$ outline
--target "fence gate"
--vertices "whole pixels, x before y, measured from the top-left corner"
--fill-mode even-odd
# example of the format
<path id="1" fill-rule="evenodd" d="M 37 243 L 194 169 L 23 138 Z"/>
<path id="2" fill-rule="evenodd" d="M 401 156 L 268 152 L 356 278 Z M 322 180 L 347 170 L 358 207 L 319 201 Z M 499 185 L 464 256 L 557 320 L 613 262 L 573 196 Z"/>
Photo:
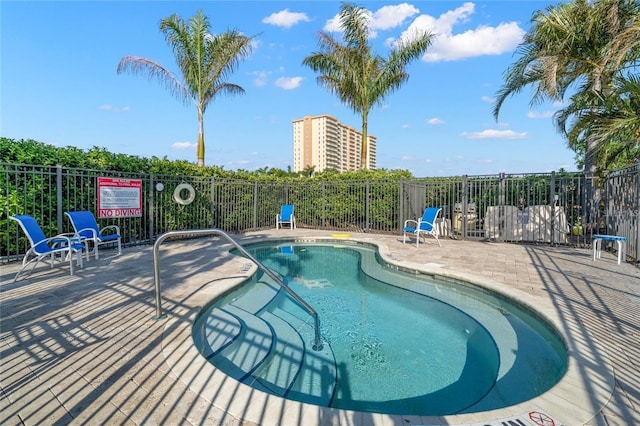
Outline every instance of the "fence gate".
<path id="1" fill-rule="evenodd" d="M 426 207 L 426 184 L 422 182 L 412 182 L 402 181 L 400 187 L 401 198 L 400 201 L 400 216 L 398 219 L 398 223 L 401 227 L 406 219 L 418 220 L 422 216 Z"/>
<path id="2" fill-rule="evenodd" d="M 623 169 L 619 170 L 609 175 L 606 179 L 605 187 L 606 195 L 605 217 L 606 229 L 609 234 L 626 237 L 628 238 L 627 245 L 627 256 L 638 260 L 640 245 L 639 219 L 640 205 L 640 162 L 639 164 Z"/>

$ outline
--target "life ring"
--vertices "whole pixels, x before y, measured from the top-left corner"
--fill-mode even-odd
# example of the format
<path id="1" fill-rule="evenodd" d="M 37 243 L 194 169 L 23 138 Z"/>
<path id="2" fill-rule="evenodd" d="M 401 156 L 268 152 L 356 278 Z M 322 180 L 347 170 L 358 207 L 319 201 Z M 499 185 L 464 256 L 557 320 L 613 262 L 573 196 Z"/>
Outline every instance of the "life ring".
<path id="1" fill-rule="evenodd" d="M 191 185 L 186 183 L 182 183 L 177 186 L 174 190 L 173 197 L 176 203 L 183 205 L 187 205 L 193 202 L 195 198 L 195 190 Z M 187 198 L 182 198 L 181 194 L 182 190 L 187 190 L 189 194 Z"/>

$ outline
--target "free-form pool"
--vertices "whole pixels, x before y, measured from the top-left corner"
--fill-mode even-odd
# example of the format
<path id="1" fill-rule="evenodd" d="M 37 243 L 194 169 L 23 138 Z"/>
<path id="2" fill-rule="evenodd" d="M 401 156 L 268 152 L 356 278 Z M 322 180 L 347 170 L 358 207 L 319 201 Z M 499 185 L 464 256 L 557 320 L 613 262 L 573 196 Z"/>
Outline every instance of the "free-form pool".
<path id="1" fill-rule="evenodd" d="M 557 334 L 534 312 L 475 286 L 450 280 L 400 272 L 381 263 L 373 247 L 361 244 L 341 244 L 281 242 L 247 247 L 264 264 L 283 275 L 287 284 L 318 311 L 325 345 L 322 351 L 312 351 L 313 331 L 311 317 L 265 276 L 257 274 L 252 281 L 213 302 L 198 318 L 194 326 L 194 339 L 200 352 L 225 373 L 260 390 L 295 400 L 338 408 L 394 414 L 441 415 L 482 411 L 509 406 L 532 398 L 551 388 L 566 372 L 567 356 L 565 348 Z"/>

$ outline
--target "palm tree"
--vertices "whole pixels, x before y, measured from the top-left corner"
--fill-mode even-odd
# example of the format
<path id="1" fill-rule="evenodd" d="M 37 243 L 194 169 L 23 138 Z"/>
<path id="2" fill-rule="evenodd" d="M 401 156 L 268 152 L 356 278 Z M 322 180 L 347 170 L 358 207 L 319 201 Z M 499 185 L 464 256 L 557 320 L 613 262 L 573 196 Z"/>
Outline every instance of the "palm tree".
<path id="1" fill-rule="evenodd" d="M 182 81 L 165 67 L 149 59 L 136 56 L 125 56 L 118 64 L 117 73 L 130 72 L 134 74 L 146 74 L 149 79 L 157 79 L 174 95 L 186 104 L 192 102 L 197 106 L 198 124 L 197 158 L 199 166 L 204 166 L 205 150 L 203 116 L 210 102 L 219 94 L 243 94 L 244 90 L 241 86 L 227 82 L 228 76 L 236 70 L 240 62 L 251 54 L 252 46 L 252 38 L 245 36 L 234 30 L 229 30 L 221 34 L 212 35 L 208 18 L 200 11 L 186 22 L 178 15 L 174 14 L 160 21 L 160 30 L 165 36 L 167 43 L 173 50 L 175 59 L 182 76 Z"/>
<path id="2" fill-rule="evenodd" d="M 348 3 L 343 3 L 339 15 L 340 24 L 344 32 L 344 45 L 326 32 L 319 32 L 318 39 L 320 50 L 305 58 L 303 64 L 322 74 L 317 77 L 317 82 L 339 97 L 342 102 L 361 115 L 362 123 L 361 156 L 361 168 L 368 168 L 368 115 L 374 105 L 380 105 L 388 94 L 399 88 L 410 77 L 405 68 L 410 62 L 424 54 L 431 43 L 432 35 L 428 32 L 417 34 L 411 41 L 401 41 L 389 54 L 388 59 L 377 55 L 369 44 L 369 14 L 364 8 Z"/>
<path id="3" fill-rule="evenodd" d="M 636 0 L 572 0 L 574 2 L 547 7 L 547 14 L 537 10 L 532 17 L 532 28 L 516 51 L 522 56 L 506 71 L 505 82 L 498 92 L 492 115 L 497 119 L 502 106 L 507 97 L 517 93 L 527 86 L 533 86 L 534 92 L 531 103 L 535 104 L 544 100 L 562 100 L 568 88 L 576 88 L 577 94 L 573 99 L 586 99 L 588 92 L 603 99 L 610 95 L 616 77 L 624 66 L 638 57 L 638 11 L 640 7 Z M 584 148 L 584 170 L 591 175 L 595 175 L 597 170 L 596 151 L 596 140 L 587 137 Z"/>
<path id="4" fill-rule="evenodd" d="M 577 152 L 584 152 L 587 140 L 593 141 L 594 154 L 599 168 L 604 170 L 618 168 L 637 163 L 640 159 L 640 76 L 630 74 L 625 76 L 616 78 L 610 94 L 607 98 L 603 98 L 591 92 L 580 92 L 573 96 L 569 106 L 558 111 L 554 117 L 558 130 L 564 134 L 570 147 Z"/>

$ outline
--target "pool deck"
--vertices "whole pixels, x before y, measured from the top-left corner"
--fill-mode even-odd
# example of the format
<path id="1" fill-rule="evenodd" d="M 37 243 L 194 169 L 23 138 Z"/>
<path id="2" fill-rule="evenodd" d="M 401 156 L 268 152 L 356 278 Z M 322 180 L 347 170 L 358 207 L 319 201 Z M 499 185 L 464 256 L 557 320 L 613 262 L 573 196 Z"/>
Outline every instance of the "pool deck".
<path id="1" fill-rule="evenodd" d="M 360 233 L 348 234 L 299 229 L 252 232 L 233 236 L 243 244 L 274 238 L 344 238 L 377 244 L 384 259 L 401 267 L 433 272 L 475 282 L 505 293 L 541 311 L 559 330 L 569 347 L 570 360 L 567 374 L 556 387 L 531 401 L 491 412 L 436 417 L 394 416 L 337 410 L 288 401 L 259 392 L 223 375 L 199 355 L 192 345 L 190 327 L 198 311 L 212 298 L 241 282 L 254 271 L 246 259 L 228 255 L 229 246 L 217 237 L 164 242 L 160 250 L 163 319 L 155 320 L 156 308 L 152 246 L 126 248 L 119 257 L 114 250 L 102 250 L 100 260 L 91 259 L 71 277 L 67 265 L 50 268 L 42 262 L 31 275 L 12 283 L 18 263 L 0 265 L 0 423 L 4 425 L 64 425 L 68 424 L 143 425 L 428 425 L 551 425 L 551 419 L 557 425 L 640 425 L 640 267 L 627 263 L 618 266 L 614 253 L 603 252 L 600 260 L 593 261 L 591 249 L 511 244 L 443 239 L 441 248 L 431 240 L 417 248 L 412 244 L 403 245 L 401 236 Z"/>

